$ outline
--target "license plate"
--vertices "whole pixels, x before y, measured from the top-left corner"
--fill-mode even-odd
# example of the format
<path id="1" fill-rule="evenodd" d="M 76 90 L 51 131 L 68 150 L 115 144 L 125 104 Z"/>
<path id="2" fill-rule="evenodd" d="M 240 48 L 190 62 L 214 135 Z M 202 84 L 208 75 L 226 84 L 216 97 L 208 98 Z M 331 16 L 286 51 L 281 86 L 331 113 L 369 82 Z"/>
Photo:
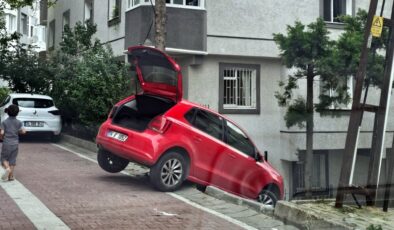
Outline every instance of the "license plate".
<path id="1" fill-rule="evenodd" d="M 107 134 L 108 137 L 113 138 L 122 142 L 125 142 L 127 140 L 128 136 L 124 134 L 118 132 L 112 131 L 108 131 Z"/>
<path id="2" fill-rule="evenodd" d="M 25 127 L 44 127 L 44 122 L 40 121 L 25 121 L 24 124 Z"/>

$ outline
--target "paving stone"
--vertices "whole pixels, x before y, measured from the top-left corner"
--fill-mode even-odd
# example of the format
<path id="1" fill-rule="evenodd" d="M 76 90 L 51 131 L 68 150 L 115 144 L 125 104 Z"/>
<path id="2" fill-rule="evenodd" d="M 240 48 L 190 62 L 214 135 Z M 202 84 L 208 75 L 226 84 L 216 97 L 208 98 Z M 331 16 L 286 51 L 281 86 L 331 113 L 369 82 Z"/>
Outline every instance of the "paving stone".
<path id="1" fill-rule="evenodd" d="M 265 229 L 269 229 L 270 227 L 265 228 L 264 225 L 275 226 L 286 226 L 281 221 L 276 222 L 270 221 L 273 219 L 266 215 L 257 213 L 252 210 L 247 206 L 242 206 L 233 204 L 213 197 L 197 190 L 194 186 L 190 184 L 175 192 L 176 194 L 184 197 L 203 206 L 224 214 L 229 213 L 238 214 L 238 216 L 242 216 L 244 218 L 238 217 L 237 219 L 251 226 L 258 228 Z M 138 172 L 144 173 L 149 172 L 149 169 L 145 168 L 131 162 L 126 169 L 127 172 L 132 172 L 134 177 Z M 68 145 L 71 149 L 76 147 L 67 143 L 61 143 Z M 97 154 L 91 154 L 90 152 L 89 157 L 95 158 Z M 268 219 L 270 220 L 269 224 L 264 221 L 262 222 L 263 219 Z M 200 229 L 209 229 L 202 225 Z M 289 230 L 298 229 L 293 227 L 289 227 Z M 252 212 L 241 212 L 247 210 Z M 188 227 L 183 229 L 193 229 Z M 163 228 L 168 230 L 168 227 Z M 221 226 L 219 229 L 223 229 Z M 281 224 L 276 224 L 279 222 Z M 251 219 L 246 218 L 250 217 Z M 252 217 L 255 216 L 255 218 Z"/>
<path id="2" fill-rule="evenodd" d="M 239 226 L 204 211 L 195 208 L 162 192 L 155 191 L 147 178 L 136 178 L 121 174 L 112 174 L 104 172 L 97 164 L 81 158 L 69 152 L 56 147 L 50 144 L 34 143 L 22 143 L 19 147 L 18 166 L 16 170 L 16 178 L 49 208 L 54 214 L 60 218 L 72 229 L 159 229 L 166 226 L 162 229 L 241 229 Z M 4 207 L 10 207 L 12 202 L 0 193 L 0 210 L 5 212 Z M 16 222 L 0 222 L 0 229 L 20 229 Z M 26 229 L 34 229 L 29 223 L 25 218 L 17 218 L 26 223 Z M 162 213 L 176 214 L 176 216 L 168 216 Z"/>

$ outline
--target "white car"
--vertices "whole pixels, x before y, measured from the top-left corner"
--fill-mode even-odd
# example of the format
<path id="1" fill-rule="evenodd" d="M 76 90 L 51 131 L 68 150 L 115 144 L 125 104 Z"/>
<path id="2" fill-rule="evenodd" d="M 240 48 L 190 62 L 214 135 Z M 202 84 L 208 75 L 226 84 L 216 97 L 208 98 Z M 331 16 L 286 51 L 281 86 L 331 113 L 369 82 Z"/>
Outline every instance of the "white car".
<path id="1" fill-rule="evenodd" d="M 54 139 L 58 137 L 61 131 L 62 126 L 60 112 L 55 106 L 52 98 L 48 96 L 44 95 L 32 94 L 25 94 L 13 93 L 8 95 L 5 99 L 0 105 L 0 118 L 2 122 L 9 116 L 5 112 L 5 108 L 8 108 L 9 105 L 14 104 L 19 106 L 20 111 L 17 117 L 22 122 L 24 127 L 28 133 L 40 132 L 41 133 L 47 133 L 53 135 Z"/>

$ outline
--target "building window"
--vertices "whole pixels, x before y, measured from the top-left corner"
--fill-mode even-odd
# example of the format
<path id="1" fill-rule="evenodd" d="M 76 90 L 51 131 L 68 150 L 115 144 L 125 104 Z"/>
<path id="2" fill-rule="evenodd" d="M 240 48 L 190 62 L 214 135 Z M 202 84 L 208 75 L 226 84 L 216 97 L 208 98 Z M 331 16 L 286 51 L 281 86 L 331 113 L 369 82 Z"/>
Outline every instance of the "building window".
<path id="1" fill-rule="evenodd" d="M 48 48 L 54 48 L 55 40 L 55 20 L 53 20 L 49 23 L 48 38 Z"/>
<path id="2" fill-rule="evenodd" d="M 26 14 L 22 13 L 21 14 L 21 18 L 22 34 L 27 35 L 28 35 L 29 30 L 28 28 L 29 22 L 29 18 Z"/>
<path id="3" fill-rule="evenodd" d="M 93 0 L 85 0 L 84 9 L 84 22 L 89 21 L 93 22 Z"/>
<path id="4" fill-rule="evenodd" d="M 166 5 L 169 7 L 176 7 L 195 8 L 204 8 L 204 0 L 166 0 Z M 128 8 L 132 8 L 141 5 L 149 5 L 151 4 L 150 0 L 128 0 Z M 153 5 L 154 4 L 154 0 L 152 0 Z"/>
<path id="5" fill-rule="evenodd" d="M 121 5 L 121 1 L 119 0 L 109 0 L 108 7 L 109 5 L 108 12 L 108 16 L 109 20 L 112 20 L 120 17 Z"/>
<path id="6" fill-rule="evenodd" d="M 16 31 L 16 16 L 11 14 L 8 14 L 7 17 L 8 21 L 7 19 L 7 31 L 11 33 Z"/>
<path id="7" fill-rule="evenodd" d="M 328 158 L 328 151 L 318 151 L 313 153 L 313 157 L 312 180 L 312 193 L 315 195 L 319 195 L 326 196 L 330 195 L 329 183 Z M 304 164 L 303 160 L 301 160 L 305 158 L 305 151 L 300 153 L 300 162 L 293 162 L 293 196 L 297 197 L 298 196 L 303 196 L 305 192 L 304 175 Z"/>
<path id="8" fill-rule="evenodd" d="M 352 0 L 323 0 L 323 17 L 325 21 L 330 22 L 339 22 L 339 21 L 338 17 L 342 15 L 351 15 L 352 13 Z"/>
<path id="9" fill-rule="evenodd" d="M 62 29 L 64 32 L 64 28 L 67 26 L 70 27 L 70 10 L 68 10 L 63 13 L 62 22 Z"/>
<path id="10" fill-rule="evenodd" d="M 259 89 L 260 67 L 259 65 L 232 64 L 224 63 L 220 63 L 219 69 L 220 73 L 219 106 L 219 111 L 223 113 L 248 113 L 259 114 Z"/>

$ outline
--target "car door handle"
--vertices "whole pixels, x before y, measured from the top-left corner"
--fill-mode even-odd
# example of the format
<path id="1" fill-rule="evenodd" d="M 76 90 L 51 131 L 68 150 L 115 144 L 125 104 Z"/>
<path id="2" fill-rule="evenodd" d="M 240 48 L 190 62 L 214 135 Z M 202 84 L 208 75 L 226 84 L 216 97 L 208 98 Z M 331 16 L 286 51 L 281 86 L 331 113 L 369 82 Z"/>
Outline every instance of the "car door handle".
<path id="1" fill-rule="evenodd" d="M 196 136 L 193 137 L 195 138 L 193 138 L 195 142 L 200 143 L 202 140 L 200 137 Z"/>
<path id="2" fill-rule="evenodd" d="M 231 157 L 229 158 L 236 159 L 236 156 L 233 154 L 227 154 Z"/>

